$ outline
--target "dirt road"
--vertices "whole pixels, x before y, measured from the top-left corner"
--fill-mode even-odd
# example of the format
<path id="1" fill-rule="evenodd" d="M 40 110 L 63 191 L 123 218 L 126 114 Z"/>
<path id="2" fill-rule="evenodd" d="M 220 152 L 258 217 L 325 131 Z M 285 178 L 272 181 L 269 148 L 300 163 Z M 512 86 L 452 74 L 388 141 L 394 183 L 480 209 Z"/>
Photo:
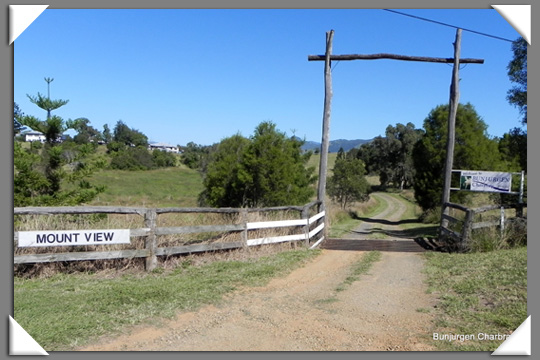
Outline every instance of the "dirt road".
<path id="1" fill-rule="evenodd" d="M 432 309 L 437 302 L 433 295 L 427 295 L 422 273 L 423 259 L 419 253 L 383 252 L 381 260 L 375 263 L 370 271 L 344 291 L 336 291 L 336 287 L 350 274 L 351 266 L 362 258 L 363 252 L 349 251 L 323 250 L 322 254 L 305 266 L 294 271 L 284 278 L 274 279 L 265 287 L 243 289 L 231 295 L 219 306 L 209 306 L 194 312 L 179 314 L 174 320 L 165 322 L 160 327 L 138 327 L 113 340 L 103 341 L 80 350 L 119 351 L 125 350 L 142 351 L 427 351 L 433 350 L 428 344 L 431 335 Z M 391 221 L 399 216 L 400 205 L 389 197 L 392 204 L 387 207 L 387 216 Z M 366 231 L 365 225 L 357 231 Z"/>
<path id="2" fill-rule="evenodd" d="M 383 211 L 367 219 L 361 218 L 362 223 L 347 236 L 347 238 L 367 239 L 371 238 L 374 239 L 401 240 L 410 241 L 410 239 L 394 236 L 391 234 L 400 230 L 399 222 L 404 215 L 407 209 L 404 199 L 397 198 L 384 193 L 375 193 L 374 196 L 377 196 L 380 200 L 385 202 L 387 205 Z"/>

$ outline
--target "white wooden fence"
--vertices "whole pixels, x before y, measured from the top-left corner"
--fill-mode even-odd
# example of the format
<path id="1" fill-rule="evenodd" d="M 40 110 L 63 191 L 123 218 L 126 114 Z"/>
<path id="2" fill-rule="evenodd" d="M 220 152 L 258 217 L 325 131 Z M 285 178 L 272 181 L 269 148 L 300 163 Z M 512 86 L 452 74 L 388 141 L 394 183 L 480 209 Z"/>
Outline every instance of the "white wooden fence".
<path id="1" fill-rule="evenodd" d="M 299 241 L 304 241 L 306 246 L 316 247 L 324 238 L 325 216 L 325 211 L 316 212 L 321 202 L 316 201 L 301 207 L 291 206 L 256 209 L 240 208 L 149 208 L 95 206 L 91 207 L 36 207 L 14 208 L 14 215 L 98 214 L 136 214 L 144 217 L 144 227 L 130 229 L 130 237 L 144 237 L 145 249 L 140 249 L 105 251 L 73 251 L 32 254 L 14 255 L 14 264 L 41 263 L 64 261 L 146 258 L 146 268 L 149 272 L 157 266 L 157 257 L 171 255 L 215 251 L 282 242 Z M 234 224 L 167 227 L 157 227 L 157 219 L 160 214 L 191 213 L 202 214 L 215 213 L 240 215 L 242 222 Z M 162 235 L 216 233 L 241 233 L 241 241 L 231 242 L 207 242 L 196 244 L 166 247 L 159 247 L 157 237 Z M 300 218 L 274 221 L 247 222 L 248 213 L 255 212 L 283 212 L 292 210 L 299 213 Z M 287 235 L 249 238 L 251 233 L 258 233 L 255 230 L 285 228 L 294 229 L 293 234 Z M 19 232 L 14 232 L 15 247 L 18 246 Z M 310 216 L 314 211 L 316 215 Z"/>

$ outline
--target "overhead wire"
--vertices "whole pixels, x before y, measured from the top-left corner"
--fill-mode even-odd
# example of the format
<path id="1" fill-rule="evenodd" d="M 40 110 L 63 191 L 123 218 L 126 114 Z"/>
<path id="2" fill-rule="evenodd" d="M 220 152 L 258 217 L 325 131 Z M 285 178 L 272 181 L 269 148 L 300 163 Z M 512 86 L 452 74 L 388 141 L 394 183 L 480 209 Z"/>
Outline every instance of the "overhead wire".
<path id="1" fill-rule="evenodd" d="M 512 40 L 493 35 L 461 27 L 438 21 L 433 20 L 410 14 L 404 13 L 398 11 L 387 9 L 381 9 L 383 10 L 401 15 L 406 16 L 420 20 L 430 22 L 441 25 L 454 28 L 457 29 L 461 29 L 465 31 L 488 37 L 509 42 L 515 42 Z"/>

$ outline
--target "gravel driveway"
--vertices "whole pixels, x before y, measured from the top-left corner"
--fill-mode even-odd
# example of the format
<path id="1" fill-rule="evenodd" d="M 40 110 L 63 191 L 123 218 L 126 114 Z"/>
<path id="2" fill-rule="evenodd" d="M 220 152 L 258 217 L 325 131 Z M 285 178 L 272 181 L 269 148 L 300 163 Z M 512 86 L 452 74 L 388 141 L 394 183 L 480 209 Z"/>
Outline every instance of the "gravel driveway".
<path id="1" fill-rule="evenodd" d="M 370 271 L 343 291 L 336 292 L 336 288 L 350 273 L 352 265 L 361 259 L 363 252 L 355 251 L 323 250 L 319 257 L 285 277 L 272 280 L 267 286 L 240 290 L 230 295 L 219 306 L 207 306 L 195 312 L 181 313 L 174 320 L 166 321 L 158 327 L 147 326 L 134 328 L 117 338 L 102 341 L 80 350 L 91 351 L 269 351 L 430 351 L 429 339 L 432 335 L 433 308 L 436 303 L 435 297 L 426 293 L 422 271 L 424 259 L 417 253 L 383 252 L 381 260 L 375 263 Z M 393 202 L 379 218 L 398 219 L 401 207 L 397 202 Z M 359 232 L 370 230 L 364 227 Z"/>

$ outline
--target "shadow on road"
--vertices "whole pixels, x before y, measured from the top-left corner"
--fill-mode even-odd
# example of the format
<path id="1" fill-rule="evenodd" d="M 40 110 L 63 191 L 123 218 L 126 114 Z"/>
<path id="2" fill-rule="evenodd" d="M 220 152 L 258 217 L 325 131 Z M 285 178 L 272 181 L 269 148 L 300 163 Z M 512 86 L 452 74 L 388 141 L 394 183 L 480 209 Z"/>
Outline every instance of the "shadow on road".
<path id="1" fill-rule="evenodd" d="M 391 237 L 396 238 L 413 239 L 419 237 L 436 236 L 439 225 L 433 225 L 431 226 L 421 226 L 407 229 L 397 230 L 372 229 L 365 231 L 361 231 L 351 230 L 350 233 L 355 234 L 365 235 L 380 234 Z M 383 220 L 385 224 L 389 223 L 396 224 L 398 222 L 391 222 Z M 411 223 L 417 223 L 417 221 L 412 221 Z"/>
<path id="2" fill-rule="evenodd" d="M 443 251 L 442 247 L 437 244 L 433 239 L 420 237 L 409 241 L 383 240 L 372 240 L 350 239 L 331 239 L 325 240 L 321 246 L 324 249 L 331 250 L 366 251 L 400 252 L 415 252 L 438 251 Z"/>

